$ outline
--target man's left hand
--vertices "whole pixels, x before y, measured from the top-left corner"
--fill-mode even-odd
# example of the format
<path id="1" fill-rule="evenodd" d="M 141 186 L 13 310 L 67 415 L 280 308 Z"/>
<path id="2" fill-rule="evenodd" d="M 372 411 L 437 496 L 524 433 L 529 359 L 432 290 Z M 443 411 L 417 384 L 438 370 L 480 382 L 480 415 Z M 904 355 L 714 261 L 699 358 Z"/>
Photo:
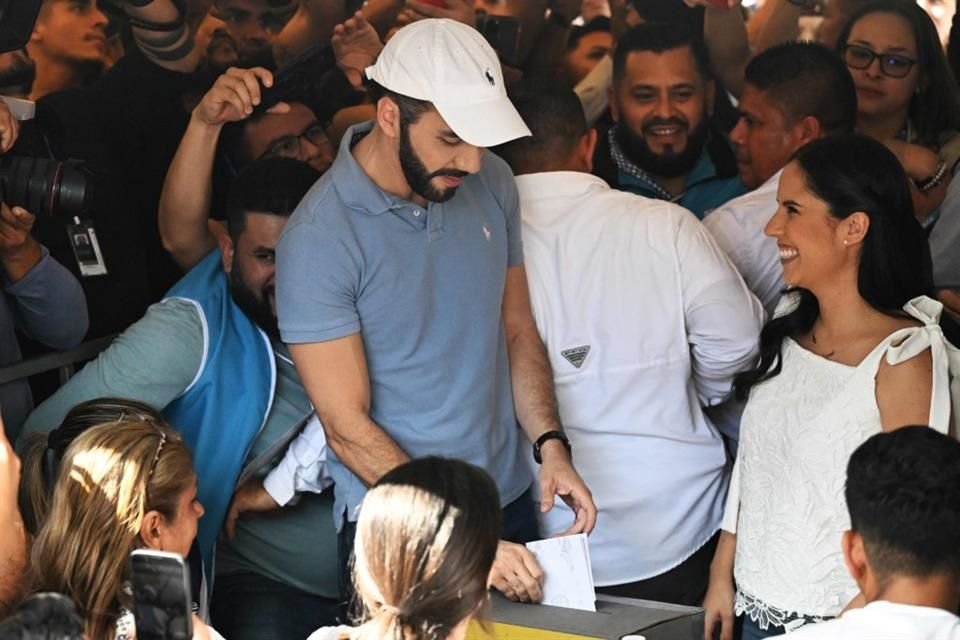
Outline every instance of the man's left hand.
<path id="1" fill-rule="evenodd" d="M 252 512 L 263 512 L 278 509 L 279 505 L 266 490 L 261 480 L 252 479 L 239 487 L 236 491 L 224 524 L 224 535 L 228 541 L 233 539 L 237 520 L 243 513 Z"/>
<path id="2" fill-rule="evenodd" d="M 542 462 L 539 475 L 541 494 L 541 512 L 546 512 L 553 508 L 555 494 L 559 497 L 575 512 L 575 520 L 571 528 L 558 535 L 568 535 L 591 532 L 596 524 L 597 510 L 591 492 L 573 466 L 569 453 L 563 443 L 558 440 L 549 440 L 542 445 L 541 452 Z"/>

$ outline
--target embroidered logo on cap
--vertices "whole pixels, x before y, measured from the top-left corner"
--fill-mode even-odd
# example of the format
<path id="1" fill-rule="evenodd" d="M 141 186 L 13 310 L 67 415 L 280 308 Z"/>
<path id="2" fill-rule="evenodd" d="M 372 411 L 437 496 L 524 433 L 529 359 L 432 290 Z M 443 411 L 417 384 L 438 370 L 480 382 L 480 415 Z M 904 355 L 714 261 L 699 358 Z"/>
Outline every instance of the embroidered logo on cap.
<path id="1" fill-rule="evenodd" d="M 590 346 L 582 346 L 580 347 L 574 348 L 561 351 L 561 355 L 575 367 L 579 369 L 581 368 L 590 350 Z"/>
<path id="2" fill-rule="evenodd" d="M 496 82 L 494 76 L 493 76 L 488 67 L 488 69 L 485 70 L 484 74 L 488 82 L 491 86 L 496 86 Z"/>

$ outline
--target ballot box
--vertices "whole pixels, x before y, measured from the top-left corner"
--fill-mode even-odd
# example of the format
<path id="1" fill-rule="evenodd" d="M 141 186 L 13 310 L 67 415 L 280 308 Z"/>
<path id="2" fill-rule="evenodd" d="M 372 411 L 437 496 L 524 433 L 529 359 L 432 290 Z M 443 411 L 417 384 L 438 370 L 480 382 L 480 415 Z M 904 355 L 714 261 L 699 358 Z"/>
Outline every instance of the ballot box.
<path id="1" fill-rule="evenodd" d="M 492 634 L 487 634 L 476 624 L 471 629 L 467 640 L 699 640 L 703 638 L 704 613 L 702 608 L 601 595 L 597 594 L 596 613 L 550 606 L 525 604 L 510 602 L 497 593 L 492 593 Z"/>

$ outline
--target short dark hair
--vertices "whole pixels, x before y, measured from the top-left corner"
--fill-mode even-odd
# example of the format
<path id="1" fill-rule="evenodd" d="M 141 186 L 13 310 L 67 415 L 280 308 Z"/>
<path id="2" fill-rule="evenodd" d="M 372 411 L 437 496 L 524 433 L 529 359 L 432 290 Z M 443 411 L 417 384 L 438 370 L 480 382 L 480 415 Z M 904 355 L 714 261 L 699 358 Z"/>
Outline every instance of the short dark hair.
<path id="1" fill-rule="evenodd" d="M 820 44 L 807 42 L 789 42 L 772 47 L 759 54 L 750 61 L 745 70 L 745 80 L 748 85 L 760 90 L 779 105 L 785 116 L 793 123 L 807 116 L 817 118 L 825 134 L 851 132 L 855 126 L 857 110 L 857 96 L 851 75 L 845 64 L 835 52 Z"/>
<path id="2" fill-rule="evenodd" d="M 414 98 L 400 94 L 388 89 L 373 81 L 368 81 L 368 90 L 371 100 L 374 105 L 383 97 L 389 98 L 397 104 L 400 113 L 401 123 L 405 127 L 416 123 L 424 113 L 430 110 L 433 106 L 431 102 Z"/>
<path id="3" fill-rule="evenodd" d="M 688 26 L 680 23 L 644 23 L 631 28 L 618 40 L 613 57 L 614 82 L 618 84 L 625 75 L 627 58 L 633 52 L 652 52 L 658 54 L 681 48 L 690 48 L 698 71 L 703 81 L 708 81 L 711 77 L 709 54 L 702 39 L 695 34 Z"/>
<path id="4" fill-rule="evenodd" d="M 227 223 L 230 236 L 235 243 L 245 228 L 246 217 L 249 212 L 263 213 L 285 217 L 289 217 L 309 189 L 322 174 L 307 163 L 293 158 L 279 157 L 256 160 L 248 165 L 240 172 L 231 189 L 227 207 Z"/>
<path id="5" fill-rule="evenodd" d="M 863 537 L 870 565 L 881 580 L 897 575 L 923 577 L 938 574 L 960 575 L 960 441 L 924 426 L 911 426 L 872 436 L 854 452 L 848 463 L 845 494 L 851 521 L 851 528 Z"/>
<path id="6" fill-rule="evenodd" d="M 570 87 L 555 81 L 522 82 L 511 89 L 509 95 L 514 105 L 531 131 L 532 136 L 519 138 L 494 148 L 494 152 L 502 157 L 511 167 L 515 175 L 551 170 L 568 159 L 588 129 L 580 100 Z"/>
<path id="7" fill-rule="evenodd" d="M 583 37 L 592 33 L 611 33 L 611 19 L 605 16 L 598 16 L 583 25 L 574 27 L 571 31 L 567 43 L 567 49 L 571 50 L 576 48 Z"/>
<path id="8" fill-rule="evenodd" d="M 630 0 L 628 4 L 632 7 L 645 22 L 668 23 L 679 23 L 687 25 L 697 32 L 702 32 L 703 19 L 703 8 L 689 8 L 680 0 Z"/>

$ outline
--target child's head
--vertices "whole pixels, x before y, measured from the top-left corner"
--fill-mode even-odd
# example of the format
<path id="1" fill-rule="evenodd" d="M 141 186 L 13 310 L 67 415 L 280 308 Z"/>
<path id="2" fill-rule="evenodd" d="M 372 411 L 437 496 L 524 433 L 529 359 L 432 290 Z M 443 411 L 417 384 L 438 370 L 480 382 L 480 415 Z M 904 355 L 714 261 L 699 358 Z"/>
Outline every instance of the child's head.
<path id="1" fill-rule="evenodd" d="M 851 530 L 844 535 L 843 546 L 847 564 L 868 602 L 881 597 L 891 583 L 902 578 L 925 580 L 931 578 L 945 578 L 955 591 L 960 585 L 960 442 L 926 427 L 912 426 L 873 436 L 861 445 L 850 458 L 847 471 L 846 498 L 851 520 Z"/>

